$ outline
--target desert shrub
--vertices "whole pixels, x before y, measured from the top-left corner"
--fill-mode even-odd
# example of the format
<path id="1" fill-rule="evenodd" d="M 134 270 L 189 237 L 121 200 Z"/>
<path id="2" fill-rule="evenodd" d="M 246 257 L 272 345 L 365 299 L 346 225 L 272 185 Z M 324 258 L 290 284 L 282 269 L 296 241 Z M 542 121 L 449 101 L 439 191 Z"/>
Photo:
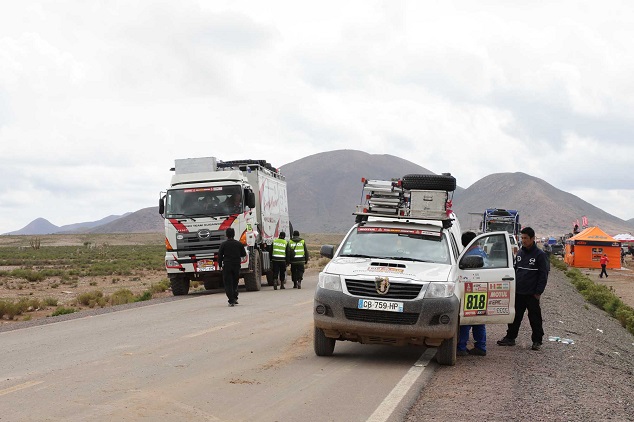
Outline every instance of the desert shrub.
<path id="1" fill-rule="evenodd" d="M 97 304 L 104 303 L 105 305 L 106 300 L 104 299 L 104 295 L 102 291 L 94 290 L 96 291 L 87 292 L 79 294 L 76 298 L 76 302 L 81 305 L 93 307 Z"/>
<path id="2" fill-rule="evenodd" d="M 120 289 L 111 295 L 108 302 L 112 305 L 118 305 L 135 302 L 135 297 L 133 293 L 128 289 Z"/>
<path id="3" fill-rule="evenodd" d="M 170 284 L 169 280 L 166 278 L 157 283 L 152 283 L 149 288 L 150 293 L 158 293 L 163 292 L 170 288 Z"/>
<path id="4" fill-rule="evenodd" d="M 136 302 L 145 301 L 152 299 L 152 293 L 149 291 L 145 291 L 140 295 L 135 298 L 135 300 Z"/>
<path id="5" fill-rule="evenodd" d="M 12 277 L 21 278 L 25 279 L 29 281 L 41 281 L 45 278 L 43 274 L 37 271 L 34 271 L 30 269 L 16 269 L 10 272 Z"/>
<path id="6" fill-rule="evenodd" d="M 67 314 L 70 314 L 78 311 L 77 309 L 60 306 L 53 312 L 51 316 L 55 316 Z"/>
<path id="7" fill-rule="evenodd" d="M 45 298 L 43 302 L 45 306 L 57 306 L 58 302 L 58 299 L 50 297 L 46 298 Z"/>

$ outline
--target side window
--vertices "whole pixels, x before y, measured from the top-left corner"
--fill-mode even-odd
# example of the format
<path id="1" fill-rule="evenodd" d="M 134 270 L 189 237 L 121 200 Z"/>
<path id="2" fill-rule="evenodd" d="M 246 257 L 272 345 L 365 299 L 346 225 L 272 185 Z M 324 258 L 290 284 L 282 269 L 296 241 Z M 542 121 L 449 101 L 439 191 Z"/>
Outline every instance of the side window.
<path id="1" fill-rule="evenodd" d="M 504 235 L 489 235 L 481 238 L 477 241 L 469 246 L 464 256 L 475 255 L 483 257 L 484 263 L 484 268 L 504 268 L 508 267 L 508 259 L 507 240 Z"/>

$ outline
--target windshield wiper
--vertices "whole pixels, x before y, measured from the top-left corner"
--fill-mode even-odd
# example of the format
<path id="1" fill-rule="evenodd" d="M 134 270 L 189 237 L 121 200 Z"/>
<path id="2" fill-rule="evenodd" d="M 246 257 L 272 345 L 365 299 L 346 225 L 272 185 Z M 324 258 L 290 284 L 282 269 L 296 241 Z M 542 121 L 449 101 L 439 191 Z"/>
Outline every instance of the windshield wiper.
<path id="1" fill-rule="evenodd" d="M 192 221 L 196 221 L 195 220 L 193 217 L 193 216 L 181 213 L 173 213 L 169 215 L 173 218 L 176 217 L 176 218 L 181 217 L 183 217 L 191 219 Z"/>
<path id="2" fill-rule="evenodd" d="M 433 262 L 431 261 L 420 259 L 415 258 L 398 256 L 399 257 L 396 256 L 392 257 L 382 257 L 382 259 L 402 260 L 418 262 Z"/>
<path id="3" fill-rule="evenodd" d="M 372 258 L 374 257 L 362 254 L 341 254 L 340 257 L 351 257 L 368 258 Z"/>

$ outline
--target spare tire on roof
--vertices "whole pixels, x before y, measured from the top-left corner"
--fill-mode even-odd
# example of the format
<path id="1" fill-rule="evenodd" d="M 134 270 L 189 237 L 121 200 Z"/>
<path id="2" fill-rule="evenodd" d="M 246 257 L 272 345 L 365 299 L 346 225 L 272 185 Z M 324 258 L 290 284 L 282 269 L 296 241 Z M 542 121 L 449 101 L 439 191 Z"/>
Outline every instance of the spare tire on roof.
<path id="1" fill-rule="evenodd" d="M 456 178 L 447 173 L 441 175 L 429 174 L 409 174 L 402 177 L 402 187 L 405 189 L 434 190 L 449 191 L 454 191 L 456 188 Z"/>

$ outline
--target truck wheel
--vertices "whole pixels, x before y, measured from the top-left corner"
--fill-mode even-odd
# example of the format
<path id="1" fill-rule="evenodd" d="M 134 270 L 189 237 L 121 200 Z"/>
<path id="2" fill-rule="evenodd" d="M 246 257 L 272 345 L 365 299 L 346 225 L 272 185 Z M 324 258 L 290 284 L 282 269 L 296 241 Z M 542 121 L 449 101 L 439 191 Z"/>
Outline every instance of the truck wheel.
<path id="1" fill-rule="evenodd" d="M 187 295 L 190 287 L 190 280 L 181 275 L 174 275 L 169 277 L 171 286 L 172 292 L 174 296 Z"/>
<path id="2" fill-rule="evenodd" d="M 252 272 L 245 275 L 244 279 L 245 285 L 247 291 L 257 291 L 261 290 L 261 281 L 262 275 L 261 270 L 260 255 L 258 250 L 254 250 L 250 256 L 251 266 Z"/>
<path id="3" fill-rule="evenodd" d="M 448 174 L 437 175 L 433 174 L 409 174 L 402 177 L 402 187 L 405 189 L 433 190 L 450 191 L 454 191 L 456 188 L 456 179 L 452 176 Z"/>
<path id="4" fill-rule="evenodd" d="M 322 329 L 315 327 L 314 330 L 314 351 L 317 356 L 331 356 L 333 353 L 335 347 L 336 339 L 326 337 Z"/>
<path id="5" fill-rule="evenodd" d="M 455 366 L 456 360 L 457 342 L 458 336 L 458 332 L 456 332 L 453 337 L 449 339 L 445 339 L 437 349 L 436 356 L 436 361 L 441 365 Z M 459 326 L 457 330 L 459 330 Z"/>

